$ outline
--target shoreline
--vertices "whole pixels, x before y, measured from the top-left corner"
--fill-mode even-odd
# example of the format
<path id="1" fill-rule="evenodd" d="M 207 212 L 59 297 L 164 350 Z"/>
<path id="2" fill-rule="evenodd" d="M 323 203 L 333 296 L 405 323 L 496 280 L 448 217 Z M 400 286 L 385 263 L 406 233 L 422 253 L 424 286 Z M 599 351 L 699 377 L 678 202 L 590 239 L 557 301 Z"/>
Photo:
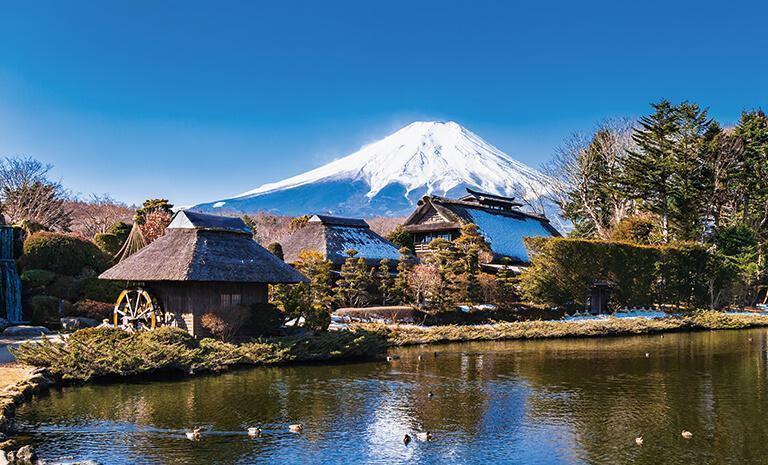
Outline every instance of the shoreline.
<path id="1" fill-rule="evenodd" d="M 247 360 L 236 357 L 228 357 L 231 362 L 209 369 L 192 370 L 188 372 L 163 369 L 119 375 L 97 376 L 83 380 L 64 376 L 52 366 L 35 366 L 18 363 L 0 365 L 0 377 L 4 381 L 0 386 L 0 455 L 16 449 L 18 445 L 12 437 L 14 415 L 19 406 L 55 387 L 105 381 L 112 382 L 139 378 L 151 380 L 160 376 L 167 379 L 170 374 L 182 378 L 221 373 L 232 370 L 260 366 L 287 366 L 293 364 L 324 363 L 346 363 L 358 360 L 380 360 L 388 349 L 419 345 L 435 345 L 468 342 L 577 338 L 617 337 L 664 333 L 743 329 L 768 327 L 768 315 L 729 314 L 715 311 L 700 311 L 687 315 L 657 319 L 633 318 L 613 318 L 583 321 L 542 320 L 467 326 L 448 325 L 444 326 L 420 327 L 409 325 L 389 325 L 374 323 L 358 323 L 350 326 L 350 334 L 346 335 L 344 351 L 333 345 L 333 336 L 325 336 L 322 346 L 309 349 L 303 346 L 301 354 L 291 356 L 288 352 L 305 342 L 295 338 L 292 346 L 271 342 L 254 342 L 263 351 L 271 344 L 276 347 Z M 362 352 L 356 347 L 350 348 L 350 341 L 358 341 L 362 338 L 370 339 L 373 335 L 384 341 L 383 352 Z M 226 346 L 225 351 L 242 351 L 241 347 L 215 341 L 219 348 Z M 328 352 L 324 354 L 317 352 L 320 347 Z"/>

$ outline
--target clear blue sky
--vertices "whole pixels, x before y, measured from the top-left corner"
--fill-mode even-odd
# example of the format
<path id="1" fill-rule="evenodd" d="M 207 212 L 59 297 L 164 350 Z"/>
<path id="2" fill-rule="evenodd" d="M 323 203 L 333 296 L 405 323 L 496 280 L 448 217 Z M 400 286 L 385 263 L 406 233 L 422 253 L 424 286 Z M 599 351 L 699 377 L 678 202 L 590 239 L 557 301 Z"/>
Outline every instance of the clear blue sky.
<path id="1" fill-rule="evenodd" d="M 0 155 L 26 154 L 55 165 L 54 175 L 76 193 L 107 192 L 126 203 L 163 195 L 180 205 L 226 197 L 325 163 L 416 119 L 457 120 L 519 160 L 538 167 L 569 132 L 588 129 L 605 117 L 643 115 L 651 101 L 689 99 L 709 107 L 716 118 L 731 125 L 743 108 L 768 107 L 768 9 L 765 2 L 651 1 L 562 2 L 410 1 L 204 2 L 184 1 L 76 2 L 0 2 Z"/>

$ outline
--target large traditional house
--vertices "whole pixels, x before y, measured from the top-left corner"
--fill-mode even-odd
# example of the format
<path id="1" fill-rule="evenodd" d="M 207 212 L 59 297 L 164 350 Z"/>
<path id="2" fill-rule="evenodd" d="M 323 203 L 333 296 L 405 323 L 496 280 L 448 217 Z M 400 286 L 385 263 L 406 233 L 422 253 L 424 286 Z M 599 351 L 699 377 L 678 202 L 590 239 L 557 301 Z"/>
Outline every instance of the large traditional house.
<path id="1" fill-rule="evenodd" d="M 529 263 L 528 253 L 523 241 L 524 237 L 542 237 L 561 236 L 545 217 L 521 211 L 521 204 L 510 198 L 480 192 L 467 188 L 468 195 L 458 199 L 451 199 L 435 196 L 425 196 L 418 203 L 417 208 L 404 223 L 404 229 L 413 234 L 416 254 L 421 257 L 429 253 L 429 243 L 436 238 L 451 240 L 459 237 L 461 229 L 466 224 L 475 224 L 491 249 L 494 258 L 488 265 L 500 265 L 507 257 L 512 265 L 525 265 Z"/>
<path id="2" fill-rule="evenodd" d="M 234 307 L 247 307 L 268 301 L 268 284 L 305 282 L 306 278 L 293 268 L 276 257 L 253 240 L 251 231 L 240 218 L 216 216 L 181 210 L 175 216 L 164 235 L 103 273 L 99 279 L 129 282 L 115 306 L 114 324 L 133 329 L 151 328 L 162 325 L 180 326 L 196 337 L 207 336 L 207 331 L 202 327 L 201 318 L 205 313 L 234 311 Z"/>
<path id="3" fill-rule="evenodd" d="M 358 251 L 357 258 L 364 258 L 368 266 L 378 266 L 383 259 L 389 259 L 393 266 L 399 258 L 399 250 L 397 246 L 371 230 L 369 226 L 364 220 L 320 215 L 314 215 L 308 220 L 307 224 L 284 239 L 281 243 L 285 261 L 289 263 L 294 263 L 298 260 L 300 252 L 304 250 L 312 250 L 318 252 L 338 270 L 347 258 L 346 251 L 352 249 Z"/>

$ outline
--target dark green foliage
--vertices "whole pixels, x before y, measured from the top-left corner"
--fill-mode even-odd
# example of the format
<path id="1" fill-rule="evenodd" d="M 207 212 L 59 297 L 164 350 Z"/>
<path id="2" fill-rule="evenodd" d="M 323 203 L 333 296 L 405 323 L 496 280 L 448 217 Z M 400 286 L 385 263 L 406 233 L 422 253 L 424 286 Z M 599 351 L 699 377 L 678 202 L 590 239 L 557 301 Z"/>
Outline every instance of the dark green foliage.
<path id="1" fill-rule="evenodd" d="M 274 242 L 276 243 L 270 243 L 266 248 L 268 251 L 280 259 L 280 260 L 284 260 L 284 256 L 283 249 L 280 243 Z"/>
<path id="2" fill-rule="evenodd" d="M 31 320 L 33 324 L 51 327 L 58 327 L 60 323 L 60 319 L 63 308 L 61 299 L 56 297 L 44 295 L 38 295 L 32 297 L 29 301 L 29 307 L 31 311 Z"/>
<path id="3" fill-rule="evenodd" d="M 83 279 L 82 286 L 82 292 L 80 296 L 85 299 L 113 304 L 114 304 L 121 291 L 126 287 L 125 283 L 121 282 L 101 280 L 94 277 Z"/>
<path id="4" fill-rule="evenodd" d="M 520 286 L 525 297 L 531 301 L 551 305 L 580 307 L 584 305 L 594 282 L 599 280 L 609 281 L 612 286 L 612 302 L 619 305 L 643 306 L 656 304 L 683 305 L 687 306 L 708 304 L 711 297 L 712 274 L 708 271 L 713 265 L 713 258 L 705 246 L 692 243 L 684 243 L 658 247 L 635 245 L 629 243 L 559 238 L 550 239 L 536 238 L 527 238 L 526 243 L 532 253 L 532 264 L 520 277 Z"/>
<path id="5" fill-rule="evenodd" d="M 242 220 L 251 231 L 252 236 L 255 241 L 258 236 L 257 225 L 257 224 L 256 220 L 252 217 L 248 215 L 243 215 Z M 282 255 L 281 258 L 282 260 Z"/>
<path id="6" fill-rule="evenodd" d="M 398 225 L 395 229 L 389 232 L 385 238 L 400 248 L 404 247 L 409 249 L 414 254 L 414 245 L 413 238 L 412 234 L 404 230 L 403 225 Z"/>
<path id="7" fill-rule="evenodd" d="M 336 282 L 336 287 L 333 289 L 335 302 L 341 307 L 364 307 L 369 304 L 372 299 L 370 289 L 373 284 L 372 274 L 363 258 L 355 258 L 358 253 L 356 250 L 346 250 L 347 258 L 342 266 L 339 274 L 339 278 Z"/>
<path id="8" fill-rule="evenodd" d="M 517 279 L 511 267 L 511 262 L 509 258 L 505 257 L 502 261 L 502 268 L 498 270 L 495 280 L 496 280 L 496 303 L 498 307 L 503 309 L 508 308 L 515 302 L 518 300 L 517 283 Z"/>
<path id="9" fill-rule="evenodd" d="M 28 269 L 23 272 L 20 277 L 24 285 L 33 288 L 45 287 L 54 281 L 57 277 L 56 273 L 42 269 Z"/>
<path id="10" fill-rule="evenodd" d="M 82 292 L 83 286 L 83 281 L 74 277 L 65 275 L 58 275 L 46 288 L 46 293 L 49 295 L 72 302 L 78 299 Z"/>
<path id="11" fill-rule="evenodd" d="M 66 275 L 75 276 L 85 272 L 94 273 L 99 273 L 105 270 L 109 263 L 109 258 L 94 244 L 75 236 L 66 234 L 49 232 L 39 232 L 27 238 L 24 244 L 24 256 L 22 261 L 25 269 L 43 269 Z"/>
<path id="12" fill-rule="evenodd" d="M 243 335 L 259 337 L 262 336 L 272 336 L 280 334 L 281 328 L 284 322 L 284 317 L 282 312 L 274 304 L 268 303 L 258 303 L 251 305 L 249 309 L 251 314 L 248 320 L 242 329 L 241 334 Z"/>
<path id="13" fill-rule="evenodd" d="M 377 357 L 386 351 L 386 341 L 379 334 L 362 331 L 337 331 L 294 337 L 268 339 L 240 345 L 234 345 L 210 339 L 196 340 L 183 330 L 177 328 L 165 327 L 154 330 L 132 333 L 110 328 L 90 328 L 74 332 L 62 343 L 56 343 L 47 338 L 40 343 L 27 343 L 14 350 L 14 354 L 19 362 L 39 367 L 47 367 L 54 374 L 66 380 L 85 381 L 95 378 L 132 376 L 165 371 L 174 371 L 185 374 L 201 371 L 221 371 L 237 365 L 261 365 Z"/>
<path id="14" fill-rule="evenodd" d="M 415 262 L 414 256 L 410 249 L 406 247 L 401 247 L 399 251 L 400 255 L 397 267 L 397 273 L 393 283 L 392 296 L 392 303 L 403 305 L 413 303 L 411 296 L 409 284 L 410 274 Z"/>
<path id="15" fill-rule="evenodd" d="M 117 235 L 108 233 L 99 233 L 94 236 L 93 243 L 103 252 L 110 257 L 116 257 L 120 251 L 125 241 L 120 239 Z"/>
<path id="16" fill-rule="evenodd" d="M 154 212 L 162 212 L 169 215 L 173 214 L 173 205 L 166 199 L 147 199 L 139 209 L 137 209 L 133 220 L 140 225 L 144 224 L 148 215 Z"/>
<path id="17" fill-rule="evenodd" d="M 395 286 L 395 279 L 392 272 L 389 259 L 382 259 L 379 266 L 376 271 L 376 280 L 378 284 L 378 292 L 382 305 L 390 305 L 396 303 Z"/>

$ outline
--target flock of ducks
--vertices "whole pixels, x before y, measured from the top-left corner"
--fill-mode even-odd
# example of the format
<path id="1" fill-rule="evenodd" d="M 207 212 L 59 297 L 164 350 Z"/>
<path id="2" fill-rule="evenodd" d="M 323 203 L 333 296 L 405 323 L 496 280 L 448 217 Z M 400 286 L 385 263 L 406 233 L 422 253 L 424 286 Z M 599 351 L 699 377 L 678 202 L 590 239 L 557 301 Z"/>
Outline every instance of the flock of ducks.
<path id="1" fill-rule="evenodd" d="M 196 427 L 191 430 L 185 432 L 186 438 L 191 441 L 200 441 L 201 437 L 202 429 L 201 427 Z M 261 427 L 257 426 L 255 427 L 250 427 L 246 430 L 249 437 L 253 438 L 257 438 L 261 437 L 262 433 Z M 289 425 L 288 430 L 293 433 L 300 433 L 303 431 L 304 427 L 301 423 Z"/>
<path id="2" fill-rule="evenodd" d="M 692 439 L 693 435 L 690 431 L 684 430 L 682 430 L 681 434 L 682 438 L 687 439 Z M 643 437 L 641 436 L 635 438 L 635 441 L 636 445 L 641 446 L 643 445 L 644 441 Z"/>
<path id="3" fill-rule="evenodd" d="M 197 442 L 201 440 L 202 427 L 196 427 L 191 430 L 185 432 L 185 435 L 188 440 Z M 415 433 L 416 439 L 422 442 L 432 441 L 433 437 L 431 432 L 428 431 L 424 432 Z M 246 430 L 249 437 L 254 438 L 259 438 L 262 434 L 262 429 L 258 426 L 254 427 L 250 427 Z M 302 423 L 289 425 L 288 430 L 293 433 L 303 433 L 304 427 Z M 412 437 L 408 434 L 403 435 L 403 443 L 407 446 L 412 441 Z"/>

